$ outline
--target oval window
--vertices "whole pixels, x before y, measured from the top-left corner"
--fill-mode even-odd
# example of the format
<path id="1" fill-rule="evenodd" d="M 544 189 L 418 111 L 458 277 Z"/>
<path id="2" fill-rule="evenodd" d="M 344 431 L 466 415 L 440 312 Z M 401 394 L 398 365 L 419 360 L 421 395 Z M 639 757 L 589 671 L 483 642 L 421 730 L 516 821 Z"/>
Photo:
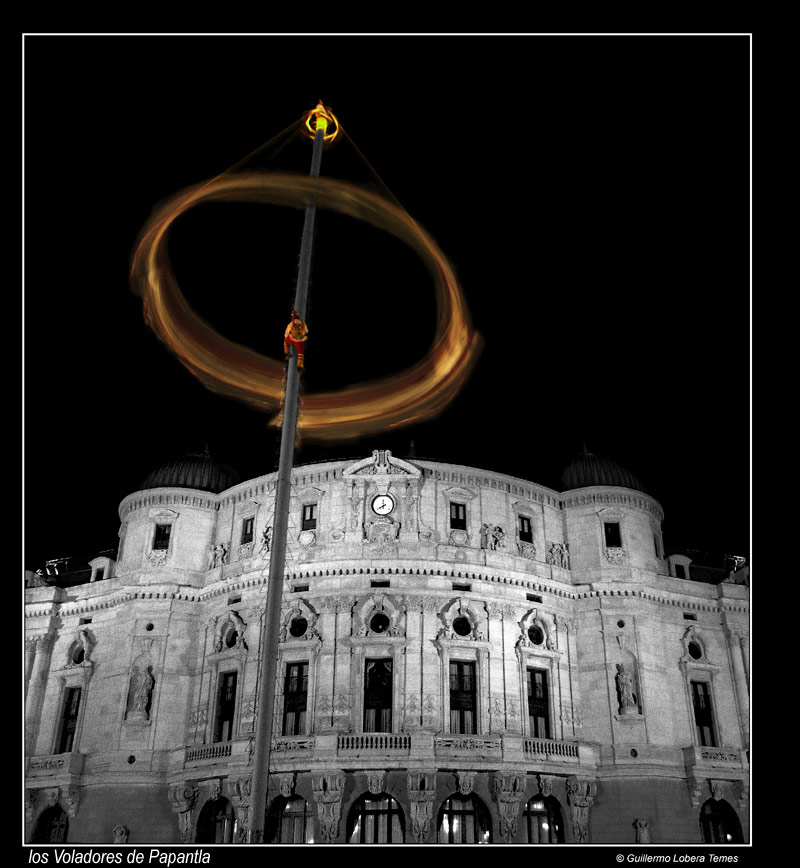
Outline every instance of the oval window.
<path id="1" fill-rule="evenodd" d="M 532 625 L 528 631 L 528 636 L 533 645 L 541 645 L 544 641 L 545 638 L 543 630 L 537 625 Z"/>
<path id="2" fill-rule="evenodd" d="M 306 619 L 302 617 L 295 617 L 290 624 L 289 631 L 291 636 L 297 638 L 302 637 L 307 632 L 308 623 Z"/>
<path id="3" fill-rule="evenodd" d="M 456 634 L 460 636 L 467 636 L 471 634 L 472 630 L 472 625 L 468 618 L 464 616 L 460 616 L 453 621 L 453 629 Z"/>

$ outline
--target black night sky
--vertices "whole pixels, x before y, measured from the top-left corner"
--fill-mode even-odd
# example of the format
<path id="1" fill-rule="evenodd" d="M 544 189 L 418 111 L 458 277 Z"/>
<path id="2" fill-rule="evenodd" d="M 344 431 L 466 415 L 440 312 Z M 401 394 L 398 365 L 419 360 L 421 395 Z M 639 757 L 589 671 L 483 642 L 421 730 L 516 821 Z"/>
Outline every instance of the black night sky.
<path id="1" fill-rule="evenodd" d="M 733 36 L 144 36 L 26 36 L 23 42 L 24 208 L 24 567 L 35 570 L 46 558 L 90 556 L 117 544 L 118 503 L 160 464 L 204 447 L 246 479 L 277 469 L 277 436 L 265 416 L 205 389 L 156 339 L 143 322 L 141 302 L 129 289 L 128 272 L 137 235 L 157 202 L 226 170 L 299 119 L 321 99 L 335 112 L 349 137 L 325 151 L 321 173 L 387 189 L 432 236 L 454 265 L 485 348 L 472 379 L 438 419 L 376 438 L 330 445 L 302 444 L 295 463 L 369 455 L 375 447 L 435 459 L 509 473 L 558 489 L 563 468 L 581 447 L 617 460 L 635 474 L 665 509 L 665 546 L 749 556 L 750 497 L 749 38 Z M 329 212 L 319 213 L 308 320 L 306 391 L 327 390 L 401 371 L 426 352 L 434 332 L 432 279 L 412 253 L 376 230 Z M 223 335 L 278 359 L 294 291 L 303 212 L 273 205 L 202 205 L 176 224 L 170 247 L 175 274 L 189 303 Z M 311 142 L 295 136 L 276 155 L 266 148 L 245 167 L 308 172 Z M 354 335 L 366 325 L 373 337 L 365 342 Z"/>

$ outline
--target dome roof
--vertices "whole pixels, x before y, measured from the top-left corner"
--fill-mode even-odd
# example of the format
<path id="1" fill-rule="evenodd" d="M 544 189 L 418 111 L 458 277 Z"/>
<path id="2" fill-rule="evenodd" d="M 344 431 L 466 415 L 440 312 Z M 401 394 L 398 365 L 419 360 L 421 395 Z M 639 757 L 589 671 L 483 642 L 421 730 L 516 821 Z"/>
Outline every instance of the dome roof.
<path id="1" fill-rule="evenodd" d="M 583 452 L 575 456 L 565 469 L 562 478 L 562 491 L 591 486 L 619 486 L 647 493 L 645 488 L 635 476 L 615 461 L 590 453 L 584 445 Z"/>
<path id="2" fill-rule="evenodd" d="M 189 453 L 178 459 L 163 465 L 148 476 L 140 487 L 144 489 L 166 487 L 192 488 L 217 493 L 227 489 L 239 482 L 239 475 L 229 466 L 214 461 L 206 448 L 204 453 Z"/>

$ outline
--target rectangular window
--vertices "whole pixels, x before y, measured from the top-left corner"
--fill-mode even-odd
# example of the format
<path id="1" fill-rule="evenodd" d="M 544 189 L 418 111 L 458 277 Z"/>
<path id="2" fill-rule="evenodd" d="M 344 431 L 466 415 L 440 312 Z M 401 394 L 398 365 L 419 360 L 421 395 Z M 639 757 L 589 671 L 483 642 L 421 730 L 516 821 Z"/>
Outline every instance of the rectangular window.
<path id="1" fill-rule="evenodd" d="M 451 661 L 449 665 L 450 695 L 450 733 L 467 734 L 473 734 L 477 732 L 476 706 L 476 684 L 475 663 L 466 661 Z"/>
<path id="2" fill-rule="evenodd" d="M 71 752 L 73 748 L 79 713 L 81 693 L 81 687 L 71 687 L 65 689 L 57 754 Z"/>
<path id="3" fill-rule="evenodd" d="M 308 685 L 308 662 L 287 664 L 284 685 L 284 705 L 282 734 L 285 736 L 306 734 L 306 720 Z"/>
<path id="4" fill-rule="evenodd" d="M 171 528 L 171 524 L 156 524 L 153 545 L 153 550 L 167 550 L 169 547 Z"/>
<path id="5" fill-rule="evenodd" d="M 519 525 L 518 529 L 519 539 L 522 542 L 526 542 L 533 543 L 532 532 L 532 526 L 531 519 L 526 516 L 519 516 Z"/>
<path id="6" fill-rule="evenodd" d="M 606 547 L 621 547 L 621 541 L 620 524 L 615 522 L 604 522 L 605 542 Z"/>
<path id="7" fill-rule="evenodd" d="M 684 566 L 680 564 L 675 564 L 675 573 L 677 578 L 685 579 L 686 575 Z"/>
<path id="8" fill-rule="evenodd" d="M 364 732 L 392 732 L 392 661 L 387 659 L 365 661 L 364 698 Z"/>
<path id="9" fill-rule="evenodd" d="M 549 701 L 547 673 L 542 670 L 530 668 L 528 672 L 528 710 L 530 729 L 530 736 L 538 738 L 550 739 Z"/>
<path id="10" fill-rule="evenodd" d="M 317 504 L 315 503 L 303 505 L 302 522 L 302 530 L 314 530 L 317 526 Z"/>
<path id="11" fill-rule="evenodd" d="M 237 679 L 237 672 L 222 673 L 218 692 L 217 715 L 214 737 L 214 742 L 223 742 L 232 741 L 233 733 Z"/>
<path id="12" fill-rule="evenodd" d="M 253 541 L 254 535 L 254 517 L 248 517 L 242 521 L 241 544 L 245 544 Z"/>
<path id="13" fill-rule="evenodd" d="M 691 686 L 697 737 L 700 745 L 714 747 L 716 743 L 713 722 L 710 687 L 707 682 L 692 681 Z"/>
<path id="14" fill-rule="evenodd" d="M 660 558 L 661 557 L 658 537 L 655 534 L 653 537 L 654 544 L 654 548 L 656 557 Z"/>
<path id="15" fill-rule="evenodd" d="M 466 517 L 466 506 L 464 503 L 450 502 L 450 528 L 465 530 L 467 529 Z"/>

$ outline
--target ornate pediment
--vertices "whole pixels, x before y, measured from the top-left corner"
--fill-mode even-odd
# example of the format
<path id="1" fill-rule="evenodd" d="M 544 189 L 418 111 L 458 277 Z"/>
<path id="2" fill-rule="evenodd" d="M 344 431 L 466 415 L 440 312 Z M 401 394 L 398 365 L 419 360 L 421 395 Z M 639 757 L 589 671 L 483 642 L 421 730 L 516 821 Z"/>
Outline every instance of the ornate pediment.
<path id="1" fill-rule="evenodd" d="M 356 476 L 382 476 L 421 477 L 421 471 L 411 464 L 401 459 L 393 457 L 390 450 L 374 450 L 371 458 L 366 458 L 346 468 L 342 475 L 346 478 Z"/>

